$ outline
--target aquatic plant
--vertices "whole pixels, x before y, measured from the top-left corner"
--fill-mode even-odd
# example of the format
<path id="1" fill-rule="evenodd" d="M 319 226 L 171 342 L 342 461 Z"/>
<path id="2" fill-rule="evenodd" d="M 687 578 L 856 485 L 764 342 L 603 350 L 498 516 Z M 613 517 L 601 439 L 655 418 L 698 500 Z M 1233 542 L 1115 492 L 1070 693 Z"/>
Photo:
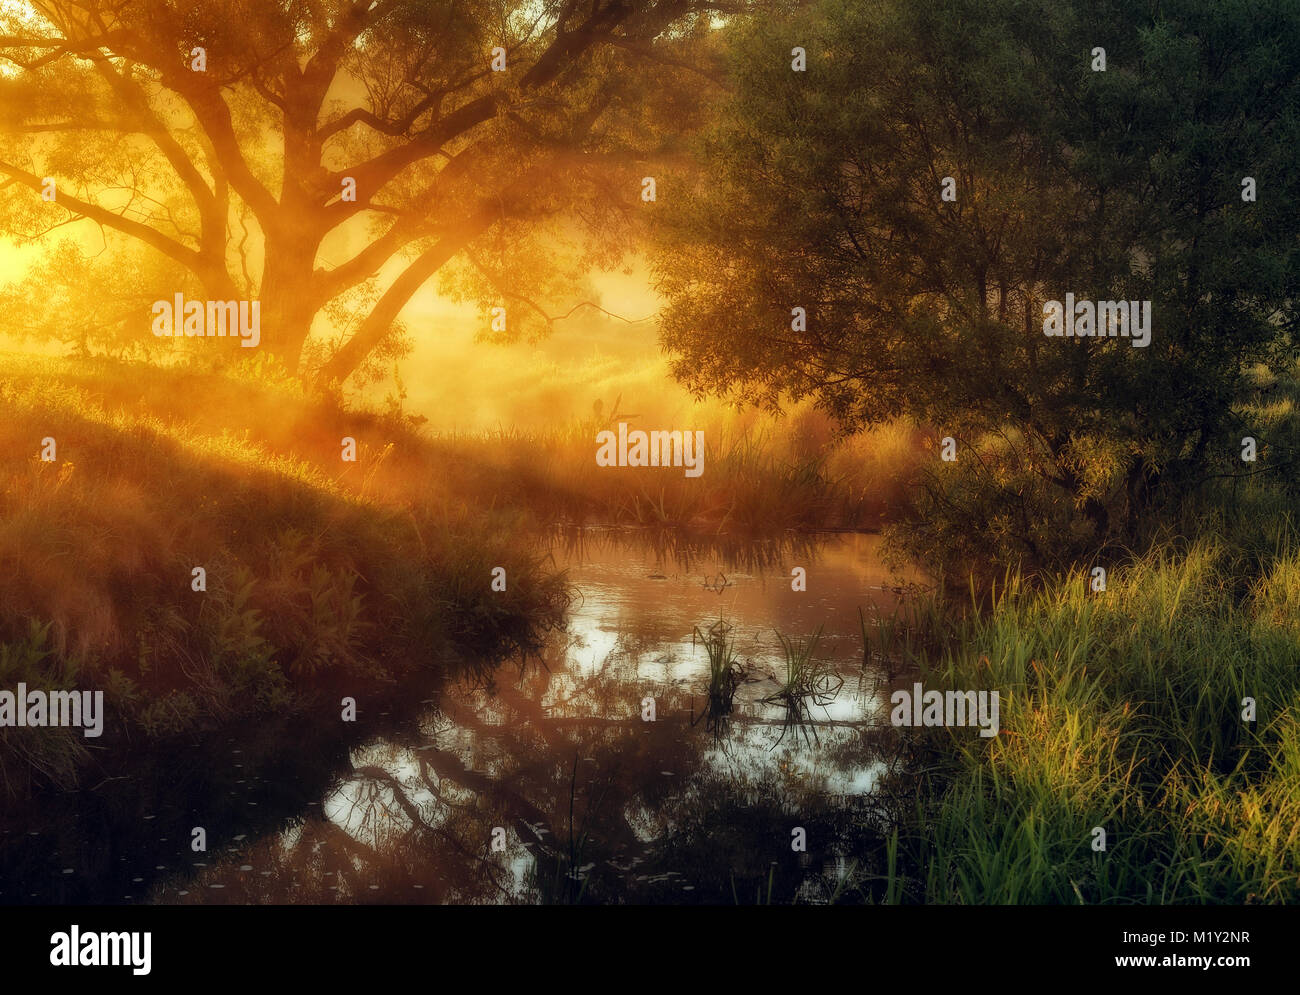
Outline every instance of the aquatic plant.
<path id="1" fill-rule="evenodd" d="M 709 662 L 709 679 L 706 708 L 693 722 L 705 721 L 706 730 L 719 737 L 725 732 L 727 723 L 734 706 L 734 696 L 740 685 L 749 679 L 750 669 L 737 659 L 734 650 L 733 626 L 720 618 L 703 633 L 697 625 L 694 631 L 693 644 L 697 641 L 704 646 Z"/>
<path id="2" fill-rule="evenodd" d="M 874 666 L 884 672 L 890 680 L 900 673 L 917 666 L 922 655 L 933 652 L 942 644 L 946 620 L 933 591 L 912 586 L 894 589 L 900 596 L 889 613 L 885 615 L 875 603 L 870 606 L 871 621 L 860 605 L 858 609 L 864 669 Z"/>
<path id="3" fill-rule="evenodd" d="M 776 634 L 781 643 L 785 658 L 785 675 L 783 680 L 773 675 L 772 679 L 778 686 L 776 691 L 762 699 L 763 703 L 784 705 L 786 715 L 781 736 L 773 748 L 780 743 L 791 729 L 799 729 L 807 741 L 810 731 L 813 741 L 817 738 L 815 724 L 811 714 L 812 706 L 826 707 L 834 700 L 843 685 L 843 680 L 826 661 L 813 659 L 824 628 L 820 625 L 808 640 L 795 643 L 777 630 Z"/>

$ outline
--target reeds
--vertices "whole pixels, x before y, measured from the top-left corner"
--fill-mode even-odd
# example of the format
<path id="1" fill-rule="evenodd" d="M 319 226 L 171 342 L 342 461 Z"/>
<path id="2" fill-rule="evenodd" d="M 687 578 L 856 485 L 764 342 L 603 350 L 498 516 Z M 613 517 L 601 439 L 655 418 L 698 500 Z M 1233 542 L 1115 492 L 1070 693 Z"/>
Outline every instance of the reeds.
<path id="1" fill-rule="evenodd" d="M 924 652 L 934 651 L 942 645 L 948 622 L 934 592 L 914 588 L 900 591 L 901 596 L 886 615 L 876 604 L 869 605 L 870 619 L 862 607 L 858 608 L 862 646 L 862 668 L 882 671 L 891 680 L 898 674 L 914 668 Z"/>
<path id="2" fill-rule="evenodd" d="M 824 628 L 820 626 L 808 639 L 794 642 L 778 631 L 777 635 L 784 653 L 784 678 L 773 675 L 772 679 L 778 686 L 775 691 L 762 699 L 763 703 L 784 706 L 785 720 L 775 748 L 790 730 L 799 730 L 807 740 L 817 740 L 816 728 L 811 711 L 813 706 L 825 708 L 834 700 L 843 685 L 843 680 L 827 662 L 814 658 Z"/>
<path id="3" fill-rule="evenodd" d="M 736 691 L 749 677 L 749 668 L 738 660 L 734 651 L 733 626 L 720 618 L 704 632 L 697 626 L 694 631 L 693 642 L 704 646 L 709 665 L 709 683 L 707 688 L 705 709 L 693 720 L 693 724 L 704 721 L 706 730 L 719 737 L 725 733 L 733 709 Z"/>

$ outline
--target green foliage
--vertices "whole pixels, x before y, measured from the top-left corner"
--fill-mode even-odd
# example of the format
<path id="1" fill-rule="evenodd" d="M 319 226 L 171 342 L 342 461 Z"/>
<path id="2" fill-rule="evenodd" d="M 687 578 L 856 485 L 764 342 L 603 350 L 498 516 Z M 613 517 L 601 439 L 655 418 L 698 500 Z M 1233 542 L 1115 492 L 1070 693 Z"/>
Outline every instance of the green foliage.
<path id="1" fill-rule="evenodd" d="M 949 626 L 949 652 L 932 655 L 925 680 L 947 687 L 991 687 L 1001 691 L 1000 736 L 986 741 L 963 729 L 935 730 L 931 737 L 942 756 L 928 774 L 922 804 L 903 816 L 898 873 L 891 884 L 897 899 L 968 903 L 1293 902 L 1300 882 L 1300 767 L 1300 643 L 1295 626 L 1300 555 L 1293 542 L 1279 549 L 1272 565 L 1240 598 L 1238 580 L 1254 572 L 1251 561 L 1212 539 L 1180 548 L 1169 545 L 1112 574 L 1105 594 L 1090 593 L 1085 572 L 1074 572 L 1033 591 L 1013 579 L 990 610 Z M 1106 852 L 1091 850 L 1093 826 L 1107 830 Z M 1257 721 L 1243 720 L 1243 698 L 1256 701 Z"/>
<path id="2" fill-rule="evenodd" d="M 963 440 L 957 473 L 947 474 L 914 515 L 937 530 L 917 533 L 920 551 L 933 553 L 958 534 L 970 537 L 958 552 L 1059 565 L 1078 551 L 1078 530 L 1057 527 L 1068 515 L 1081 519 L 1091 545 L 1131 539 L 1160 501 L 1180 497 L 1224 451 L 1225 434 L 1253 363 L 1279 370 L 1293 353 L 1300 178 L 1289 164 L 1300 130 L 1300 6 L 1293 2 L 1137 5 L 1115 1 L 961 0 L 943 5 L 825 0 L 784 19 L 762 18 L 739 33 L 730 62 L 735 94 L 698 150 L 701 172 L 680 177 L 686 188 L 659 212 L 657 275 L 669 302 L 662 331 L 678 377 L 693 389 L 777 403 L 809 396 L 848 427 L 906 415 L 940 435 Z M 1063 339 L 1043 336 L 1043 303 L 1070 294 L 1081 300 L 1152 300 L 1152 342 L 1136 349 L 1127 338 Z M 807 72 L 790 71 L 790 39 L 808 50 Z M 1088 41 L 1106 47 L 1107 71 L 1092 72 Z M 1241 201 L 1243 175 L 1261 182 L 1260 203 Z M 807 308 L 807 331 L 791 330 L 794 306 Z M 945 176 L 957 180 L 956 202 L 940 199 Z"/>

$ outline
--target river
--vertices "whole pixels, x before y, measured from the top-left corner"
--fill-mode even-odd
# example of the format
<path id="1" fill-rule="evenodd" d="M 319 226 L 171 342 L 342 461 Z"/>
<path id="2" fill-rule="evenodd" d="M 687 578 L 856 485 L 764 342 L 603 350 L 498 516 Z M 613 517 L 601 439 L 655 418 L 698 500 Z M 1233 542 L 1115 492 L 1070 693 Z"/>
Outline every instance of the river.
<path id="1" fill-rule="evenodd" d="M 877 854 L 886 828 L 873 796 L 880 777 L 900 763 L 884 705 L 895 677 L 877 657 L 864 662 L 861 619 L 892 614 L 912 576 L 898 577 L 882 564 L 876 535 L 844 534 L 707 542 L 621 530 L 586 529 L 556 532 L 545 546 L 574 589 L 567 621 L 534 660 L 506 662 L 487 680 L 464 677 L 375 720 L 365 739 L 350 746 L 272 723 L 230 734 L 192 754 L 159 758 L 124 784 L 89 785 L 46 807 L 45 818 L 21 825 L 5 820 L 0 903 L 752 903 L 853 900 L 867 855 Z M 779 632 L 797 652 L 821 630 L 810 658 L 820 664 L 806 698 L 778 698 L 787 665 Z M 745 679 L 709 708 L 709 628 L 745 669 Z M 804 568 L 806 590 L 792 590 L 793 568 Z M 193 828 L 202 826 L 207 850 L 195 851 Z"/>

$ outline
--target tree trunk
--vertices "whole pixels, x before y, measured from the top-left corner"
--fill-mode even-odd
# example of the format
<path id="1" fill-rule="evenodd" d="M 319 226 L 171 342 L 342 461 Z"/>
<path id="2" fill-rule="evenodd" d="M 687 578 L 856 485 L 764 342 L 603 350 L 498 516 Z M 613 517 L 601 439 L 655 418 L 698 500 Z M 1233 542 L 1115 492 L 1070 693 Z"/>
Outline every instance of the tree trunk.
<path id="1" fill-rule="evenodd" d="M 302 352 L 316 312 L 312 295 L 312 269 L 317 249 L 312 238 L 288 231 L 282 234 L 268 235 L 261 296 L 262 306 L 261 347 L 282 364 L 287 373 L 298 374 Z"/>

